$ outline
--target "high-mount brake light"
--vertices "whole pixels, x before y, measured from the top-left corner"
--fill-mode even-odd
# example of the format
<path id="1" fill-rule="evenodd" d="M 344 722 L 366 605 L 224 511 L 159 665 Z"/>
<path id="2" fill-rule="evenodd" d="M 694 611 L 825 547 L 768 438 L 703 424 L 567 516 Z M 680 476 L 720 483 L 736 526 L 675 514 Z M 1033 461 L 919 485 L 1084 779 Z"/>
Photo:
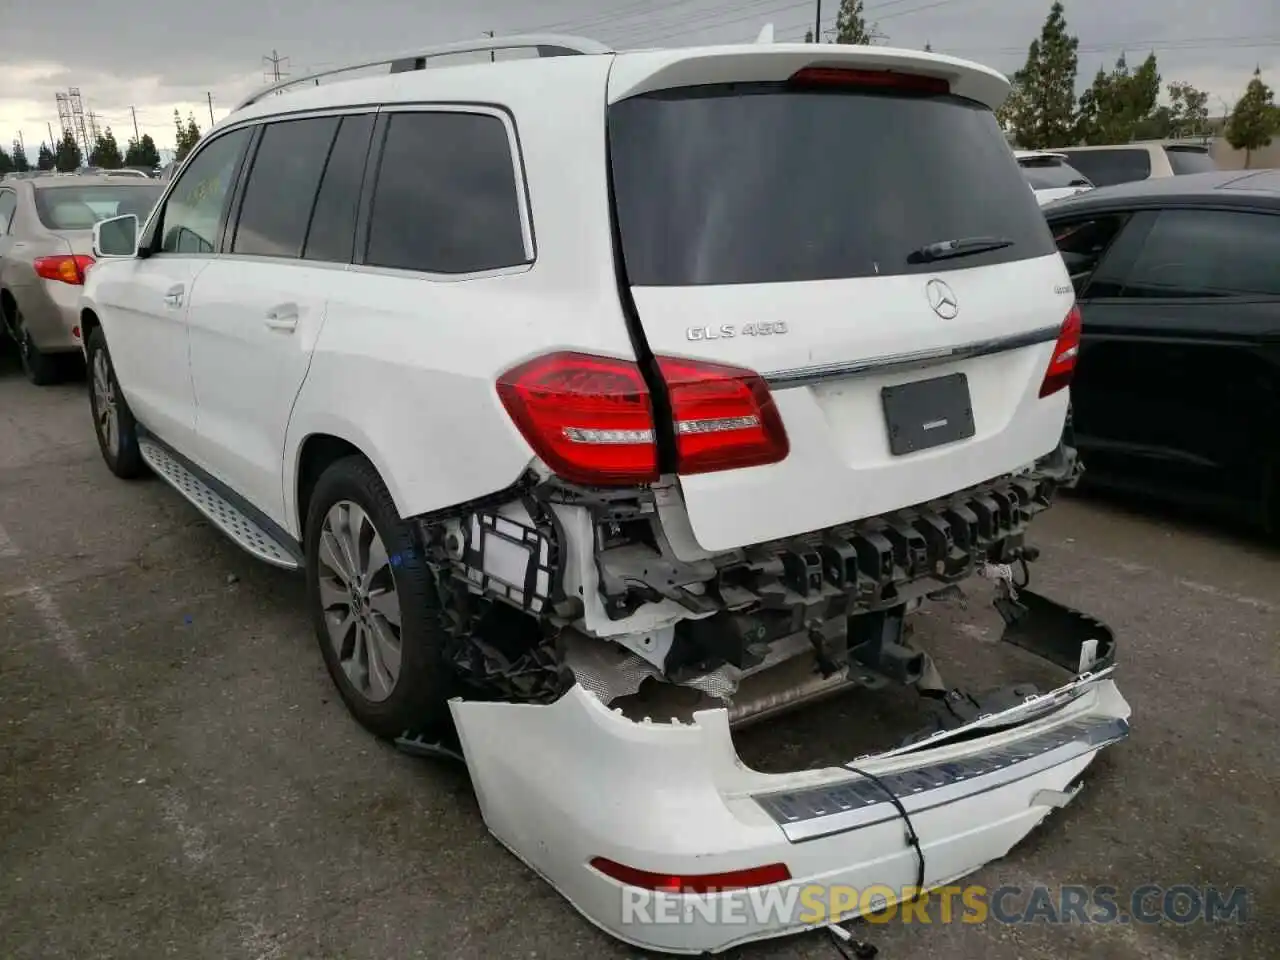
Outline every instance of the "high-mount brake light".
<path id="1" fill-rule="evenodd" d="M 562 351 L 535 358 L 507 372 L 497 382 L 497 391 L 510 417 L 535 452 L 556 475 L 573 482 L 596 486 L 623 486 L 651 482 L 658 478 L 657 446 L 652 406 L 642 373 L 634 362 Z"/>
<path id="2" fill-rule="evenodd" d="M 93 257 L 85 255 L 57 255 L 35 258 L 33 265 L 36 274 L 42 278 L 74 285 L 83 285 L 87 271 L 95 262 Z"/>
<path id="3" fill-rule="evenodd" d="M 686 475 L 774 463 L 785 459 L 789 452 L 788 438 L 768 387 L 759 375 L 751 371 L 703 361 L 658 356 L 658 367 L 666 384 L 674 426 L 678 474 Z"/>
<path id="4" fill-rule="evenodd" d="M 643 889 L 673 893 L 696 894 L 712 893 L 766 886 L 791 880 L 789 868 L 783 863 L 775 863 L 747 869 L 715 874 L 667 874 L 637 869 L 602 857 L 591 859 L 591 866 L 605 875 L 626 885 Z"/>
<path id="5" fill-rule="evenodd" d="M 890 70 L 860 69 L 829 67 L 806 67 L 798 71 L 788 79 L 791 84 L 801 86 L 824 87 L 856 87 L 906 91 L 931 94 L 950 94 L 950 83 L 946 79 L 918 74 L 902 73 Z"/>
<path id="6" fill-rule="evenodd" d="M 1045 398 L 1069 386 L 1071 382 L 1077 365 L 1080 348 L 1082 327 L 1082 316 L 1078 305 L 1073 305 L 1063 322 L 1060 334 L 1055 344 L 1053 354 L 1040 388 L 1039 397 Z"/>

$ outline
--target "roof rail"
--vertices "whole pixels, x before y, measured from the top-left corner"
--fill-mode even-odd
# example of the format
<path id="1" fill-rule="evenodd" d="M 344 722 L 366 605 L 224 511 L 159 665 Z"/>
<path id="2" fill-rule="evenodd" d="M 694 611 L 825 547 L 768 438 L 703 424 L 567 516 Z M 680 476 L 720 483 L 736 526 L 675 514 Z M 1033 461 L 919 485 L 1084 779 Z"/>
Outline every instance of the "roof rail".
<path id="1" fill-rule="evenodd" d="M 476 52 L 492 52 L 500 50 L 535 49 L 540 57 L 604 54 L 613 53 L 613 48 L 592 39 L 567 35 L 551 34 L 528 34 L 502 37 L 487 37 L 436 45 L 328 69 L 271 84 L 246 97 L 233 108 L 231 113 L 237 112 L 257 102 L 267 96 L 304 83 L 318 84 L 319 78 L 388 64 L 391 73 L 406 72 L 425 68 L 426 60 L 437 57 Z"/>

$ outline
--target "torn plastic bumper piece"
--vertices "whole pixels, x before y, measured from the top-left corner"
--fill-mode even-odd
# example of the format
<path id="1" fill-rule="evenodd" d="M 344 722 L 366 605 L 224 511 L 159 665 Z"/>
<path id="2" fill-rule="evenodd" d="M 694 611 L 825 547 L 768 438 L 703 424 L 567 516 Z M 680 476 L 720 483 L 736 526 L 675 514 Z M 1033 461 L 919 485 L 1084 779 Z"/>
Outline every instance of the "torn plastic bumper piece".
<path id="1" fill-rule="evenodd" d="M 1075 796 L 1079 777 L 1101 749 L 1128 736 L 1130 709 L 1112 679 L 1110 631 L 1102 638 L 1077 632 L 1077 661 L 1093 664 L 1053 691 L 844 766 L 769 775 L 748 769 L 734 752 L 727 709 L 698 711 L 690 723 L 634 722 L 577 685 L 549 706 L 453 700 L 451 708 L 486 825 L 499 840 L 561 893 L 590 921 L 626 943 L 665 953 L 719 952 L 750 941 L 784 935 L 854 916 L 863 907 L 844 898 L 839 916 L 785 908 L 822 899 L 821 890 L 898 890 L 890 900 L 909 897 L 923 871 L 923 888 L 948 884 L 1003 856 L 1049 814 Z M 637 889 L 592 866 L 604 860 L 643 873 L 674 878 L 747 873 L 769 866 L 775 875 L 767 886 L 697 894 Z M 1046 600 L 1044 610 L 1031 605 L 1018 639 L 1033 650 L 1032 623 L 1067 611 Z M 918 845 L 904 842 L 904 815 Z"/>

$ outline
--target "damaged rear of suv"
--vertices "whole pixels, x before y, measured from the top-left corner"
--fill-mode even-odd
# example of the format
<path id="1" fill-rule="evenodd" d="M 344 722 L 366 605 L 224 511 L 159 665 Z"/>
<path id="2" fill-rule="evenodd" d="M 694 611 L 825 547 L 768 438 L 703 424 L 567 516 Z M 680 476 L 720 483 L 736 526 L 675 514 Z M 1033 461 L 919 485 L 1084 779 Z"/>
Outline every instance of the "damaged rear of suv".
<path id="1" fill-rule="evenodd" d="M 859 913 L 857 902 L 812 917 L 784 911 L 725 923 L 729 911 L 763 890 L 794 894 L 812 884 L 891 888 L 897 897 L 957 879 L 1002 854 L 1075 792 L 1078 776 L 1102 747 L 1127 735 L 1128 707 L 1113 684 L 1114 640 L 1105 626 L 1025 589 L 1028 525 L 1079 472 L 1073 449 L 1061 442 L 1081 327 L 1066 269 L 992 114 L 1009 90 L 1000 74 L 953 58 L 884 48 L 769 44 L 615 54 L 562 37 L 500 43 L 580 56 L 419 71 L 402 57 L 393 76 L 291 94 L 295 113 L 378 102 L 366 169 L 362 152 L 348 269 L 326 297 L 284 436 L 280 508 L 243 498 L 257 541 L 229 522 L 219 525 L 251 548 L 305 566 L 318 639 L 343 698 L 364 726 L 410 750 L 461 754 L 492 832 L 597 925 L 639 947 L 685 953 L 712 951 Z M 412 184 L 389 169 L 398 154 L 439 170 L 432 140 L 397 139 L 405 108 L 489 120 L 499 164 L 471 163 L 472 186 L 487 175 L 510 205 L 511 256 L 445 278 L 374 261 L 383 210 L 405 209 Z M 880 753 L 828 768 L 765 775 L 738 760 L 732 730 L 847 689 L 913 684 L 928 704 L 929 724 Z M 909 614 L 974 578 L 992 580 L 1007 639 L 1063 669 L 1059 686 L 969 692 L 942 682 L 941 667 L 909 641 Z M 139 422 L 141 457 L 209 513 L 201 482 L 233 512 L 241 499 L 201 438 L 200 412 L 190 457 Z M 674 904 L 680 922 L 660 923 L 637 902 Z M 126 407 L 108 452 L 124 451 L 133 419 Z M 475 208 L 476 224 L 493 231 L 498 206 Z M 282 106 L 258 104 L 247 116 L 269 122 Z"/>

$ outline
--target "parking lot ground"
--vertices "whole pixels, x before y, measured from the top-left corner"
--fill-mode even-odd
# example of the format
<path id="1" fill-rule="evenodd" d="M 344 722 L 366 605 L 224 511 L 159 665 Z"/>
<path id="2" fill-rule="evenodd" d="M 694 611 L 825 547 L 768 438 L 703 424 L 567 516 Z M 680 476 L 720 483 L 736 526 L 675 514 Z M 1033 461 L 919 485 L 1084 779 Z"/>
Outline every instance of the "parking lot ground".
<path id="1" fill-rule="evenodd" d="M 258 564 L 227 542 L 159 480 L 119 482 L 103 467 L 91 432 L 83 382 L 35 389 L 7 361 L 0 372 L 0 957 L 272 960 L 276 958 L 627 957 L 638 954 L 599 933 L 488 835 L 462 769 L 403 756 L 360 731 L 334 695 L 306 621 L 299 579 Z M 1122 641 L 1119 683 L 1133 706 L 1133 736 L 1095 762 L 1082 794 L 1006 857 L 969 879 L 988 888 L 1107 884 L 1125 896 L 1144 884 L 1249 888 L 1244 923 L 979 924 L 924 922 L 857 925 L 885 960 L 1042 960 L 1078 957 L 1114 960 L 1280 957 L 1280 555 L 1253 540 L 1088 497 L 1065 499 L 1036 524 L 1035 588 L 1108 621 Z M 913 720 L 914 705 L 905 691 L 848 696 L 741 735 L 741 753 L 750 763 L 772 769 L 814 764 L 842 745 L 857 753 L 874 746 L 877 723 Z M 994 618 L 976 598 L 968 607 L 937 607 L 919 618 L 918 634 L 953 683 L 992 684 L 1017 665 L 1015 654 L 997 647 Z M 812 934 L 745 948 L 738 955 L 751 960 L 836 957 L 824 935 Z"/>

